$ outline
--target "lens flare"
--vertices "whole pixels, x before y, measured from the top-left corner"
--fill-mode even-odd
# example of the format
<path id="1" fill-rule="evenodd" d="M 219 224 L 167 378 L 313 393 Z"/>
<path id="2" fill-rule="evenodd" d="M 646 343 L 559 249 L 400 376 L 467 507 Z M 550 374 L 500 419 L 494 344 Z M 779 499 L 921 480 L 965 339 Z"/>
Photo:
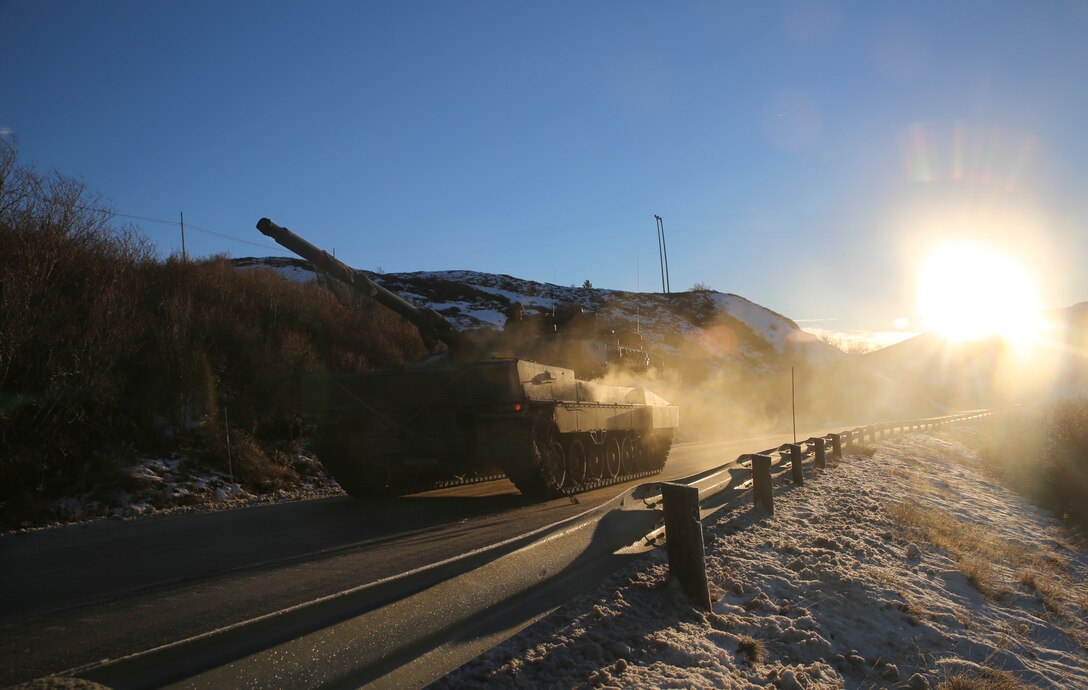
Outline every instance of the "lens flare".
<path id="1" fill-rule="evenodd" d="M 1036 157 L 1039 141 L 1035 135 L 1009 132 L 1000 128 L 957 122 L 950 126 L 931 123 L 914 123 L 900 132 L 900 145 L 905 176 L 911 181 L 925 183 L 948 181 L 998 187 L 1007 192 L 1017 192 L 1023 187 Z"/>

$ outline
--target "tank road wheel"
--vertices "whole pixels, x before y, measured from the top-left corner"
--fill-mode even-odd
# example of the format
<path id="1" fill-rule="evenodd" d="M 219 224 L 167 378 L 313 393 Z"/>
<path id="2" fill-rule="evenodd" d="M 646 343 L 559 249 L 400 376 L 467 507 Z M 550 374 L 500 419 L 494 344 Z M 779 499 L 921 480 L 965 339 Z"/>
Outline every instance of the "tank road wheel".
<path id="1" fill-rule="evenodd" d="M 600 481 L 604 475 L 604 445 L 599 445 L 590 438 L 585 441 L 588 454 L 588 461 L 587 476 L 590 481 L 595 482 Z"/>
<path id="2" fill-rule="evenodd" d="M 621 446 L 621 463 L 622 467 L 621 471 L 624 475 L 636 473 L 642 471 L 642 449 L 638 439 L 632 436 L 624 436 Z"/>
<path id="3" fill-rule="evenodd" d="M 541 497 L 558 495 L 568 482 L 567 459 L 560 435 L 550 411 L 540 413 L 533 421 L 529 462 L 527 463 L 532 479 L 519 483 L 515 481 L 522 493 Z M 507 475 L 514 479 L 508 470 Z"/>
<path id="4" fill-rule="evenodd" d="M 603 463 L 604 479 L 609 480 L 615 479 L 621 474 L 622 462 L 622 451 L 620 441 L 613 435 L 609 434 L 604 445 L 604 454 Z"/>
<path id="5" fill-rule="evenodd" d="M 578 487 L 585 484 L 589 467 L 589 456 L 585 444 L 581 439 L 576 437 L 570 441 L 566 455 L 567 463 L 567 485 L 574 487 Z"/>
<path id="6" fill-rule="evenodd" d="M 544 461 L 545 471 L 551 471 L 552 484 L 557 488 L 560 486 L 566 486 L 570 480 L 569 464 L 567 460 L 567 454 L 562 451 L 562 445 L 557 439 L 553 439 L 547 443 L 547 454 Z"/>

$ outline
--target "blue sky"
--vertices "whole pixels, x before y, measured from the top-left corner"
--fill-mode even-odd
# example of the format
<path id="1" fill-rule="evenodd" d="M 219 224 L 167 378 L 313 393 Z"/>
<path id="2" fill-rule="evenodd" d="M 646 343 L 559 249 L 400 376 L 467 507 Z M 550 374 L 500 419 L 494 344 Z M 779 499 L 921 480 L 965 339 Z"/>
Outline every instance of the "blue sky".
<path id="1" fill-rule="evenodd" d="M 915 280 L 922 255 L 936 244 L 962 235 L 1019 257 L 1043 283 L 1044 305 L 1055 309 L 1088 299 L 1088 97 L 1088 2 L 737 3 L 557 2 L 65 2 L 0 0 L 0 132 L 16 139 L 23 161 L 83 178 L 120 213 L 186 222 L 269 247 L 265 249 L 192 230 L 186 234 L 190 254 L 262 255 L 278 253 L 253 227 L 267 215 L 359 267 L 389 271 L 473 269 L 550 282 L 633 290 L 661 290 L 654 213 L 665 217 L 673 291 L 701 282 L 828 329 L 885 330 L 900 316 L 914 322 Z M 140 220 L 139 226 L 166 253 L 180 248 L 178 227 Z"/>

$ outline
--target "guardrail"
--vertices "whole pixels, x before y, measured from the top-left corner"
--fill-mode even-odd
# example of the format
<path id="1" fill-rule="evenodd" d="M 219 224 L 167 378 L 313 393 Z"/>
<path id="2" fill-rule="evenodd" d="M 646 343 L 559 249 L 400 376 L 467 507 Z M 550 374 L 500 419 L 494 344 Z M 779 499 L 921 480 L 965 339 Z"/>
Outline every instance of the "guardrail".
<path id="1" fill-rule="evenodd" d="M 164 687 L 418 687 L 438 678 L 535 621 L 629 561 L 662 544 L 666 532 L 662 520 L 662 482 L 643 483 L 582 514 L 495 545 L 441 563 L 189 639 L 116 660 L 103 662 L 59 674 L 93 681 L 118 690 Z M 986 410 L 951 416 L 868 425 L 740 456 L 736 460 L 675 482 L 698 490 L 696 522 L 752 492 L 758 508 L 773 512 L 773 478 L 788 471 L 797 485 L 803 482 L 802 464 L 807 456 L 816 468 L 825 468 L 828 454 L 839 460 L 848 449 L 887 438 L 892 433 L 931 429 L 990 416 L 992 411 Z M 703 557 L 700 531 L 698 553 Z"/>

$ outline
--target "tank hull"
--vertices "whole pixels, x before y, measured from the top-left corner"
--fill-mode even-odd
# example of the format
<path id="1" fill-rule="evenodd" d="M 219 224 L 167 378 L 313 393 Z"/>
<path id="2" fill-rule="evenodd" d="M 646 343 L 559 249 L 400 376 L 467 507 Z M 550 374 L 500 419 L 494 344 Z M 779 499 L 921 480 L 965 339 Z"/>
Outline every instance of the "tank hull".
<path id="1" fill-rule="evenodd" d="M 640 388 L 603 385 L 576 379 L 572 370 L 524 360 L 508 359 L 459 364 L 416 365 L 361 374 L 327 374 L 308 377 L 303 386 L 304 409 L 309 421 L 316 425 L 315 448 L 319 459 L 350 495 L 393 495 L 506 476 L 525 494 L 541 497 L 567 494 L 658 472 L 664 465 L 678 419 L 677 407 Z"/>

